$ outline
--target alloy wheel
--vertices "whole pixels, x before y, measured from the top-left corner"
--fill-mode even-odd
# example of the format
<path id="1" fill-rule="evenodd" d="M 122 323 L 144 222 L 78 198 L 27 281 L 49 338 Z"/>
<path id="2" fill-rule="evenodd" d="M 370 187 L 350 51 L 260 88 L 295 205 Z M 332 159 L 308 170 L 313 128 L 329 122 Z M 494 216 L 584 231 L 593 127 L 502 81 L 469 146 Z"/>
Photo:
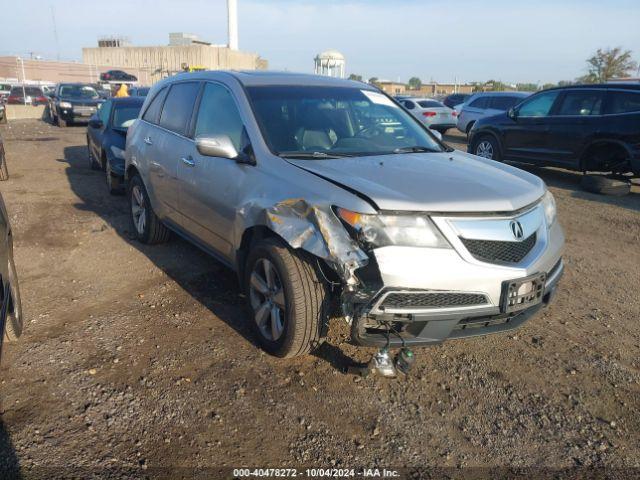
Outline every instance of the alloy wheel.
<path id="1" fill-rule="evenodd" d="M 493 159 L 494 153 L 493 145 L 487 140 L 480 141 L 476 147 L 476 151 L 475 154 L 478 156 L 489 159 Z"/>
<path id="2" fill-rule="evenodd" d="M 137 232 L 140 236 L 144 235 L 146 220 L 146 207 L 144 195 L 139 185 L 134 185 L 131 192 L 131 206 L 133 222 Z"/>
<path id="3" fill-rule="evenodd" d="M 269 341 L 276 341 L 284 334 L 284 323 L 286 311 L 286 304 L 283 286 L 276 268 L 271 261 L 265 258 L 260 258 L 254 265 L 250 278 L 250 286 L 249 291 L 250 299 L 250 303 L 254 313 L 254 319 L 262 335 Z"/>

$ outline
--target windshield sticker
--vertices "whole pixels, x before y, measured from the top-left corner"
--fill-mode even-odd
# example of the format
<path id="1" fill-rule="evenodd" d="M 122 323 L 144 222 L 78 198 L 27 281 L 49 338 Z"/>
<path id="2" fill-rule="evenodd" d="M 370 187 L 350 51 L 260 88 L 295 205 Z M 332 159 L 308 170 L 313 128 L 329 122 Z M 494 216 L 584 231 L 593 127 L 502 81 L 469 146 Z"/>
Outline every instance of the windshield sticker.
<path id="1" fill-rule="evenodd" d="M 388 97 L 378 92 L 371 91 L 365 90 L 360 90 L 372 103 L 382 105 L 393 107 L 397 108 L 397 105 L 392 102 Z"/>

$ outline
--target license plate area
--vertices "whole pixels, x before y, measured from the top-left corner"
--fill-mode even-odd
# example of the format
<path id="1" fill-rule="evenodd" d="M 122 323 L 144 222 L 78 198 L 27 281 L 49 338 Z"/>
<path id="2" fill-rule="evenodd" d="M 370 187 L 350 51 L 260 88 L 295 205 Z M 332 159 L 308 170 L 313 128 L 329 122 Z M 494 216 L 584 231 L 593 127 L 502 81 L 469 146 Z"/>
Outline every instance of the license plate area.
<path id="1" fill-rule="evenodd" d="M 540 273 L 527 277 L 503 282 L 502 293 L 501 312 L 506 313 L 517 312 L 541 303 L 544 293 L 544 289 L 546 281 L 546 273 Z"/>

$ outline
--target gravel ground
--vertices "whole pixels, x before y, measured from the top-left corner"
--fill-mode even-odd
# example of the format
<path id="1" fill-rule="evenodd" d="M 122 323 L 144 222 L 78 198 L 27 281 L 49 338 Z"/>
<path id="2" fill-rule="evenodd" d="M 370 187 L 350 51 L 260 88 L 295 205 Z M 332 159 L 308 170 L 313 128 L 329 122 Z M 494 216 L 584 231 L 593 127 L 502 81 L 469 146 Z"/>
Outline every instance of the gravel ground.
<path id="1" fill-rule="evenodd" d="M 408 379 L 359 378 L 342 373 L 352 360 L 367 361 L 373 350 L 349 345 L 347 327 L 336 321 L 326 344 L 312 356 L 282 361 L 260 352 L 246 326 L 243 300 L 233 274 L 186 242 L 176 238 L 166 245 L 147 247 L 129 239 L 126 199 L 108 195 L 102 173 L 89 170 L 84 127 L 60 129 L 38 121 L 21 121 L 2 127 L 11 179 L 0 184 L 14 226 L 16 258 L 27 324 L 20 342 L 6 345 L 0 368 L 0 476 L 59 475 L 72 466 L 98 476 L 188 476 L 199 468 L 234 466 L 271 467 L 533 467 L 535 472 L 578 467 L 603 467 L 640 474 L 640 295 L 640 187 L 625 197 L 604 197 L 581 192 L 574 172 L 528 168 L 548 183 L 558 202 L 559 216 L 567 235 L 566 272 L 554 304 L 515 333 L 451 342 L 418 352 L 415 368 Z M 461 149 L 465 140 L 456 134 L 444 138 Z"/>

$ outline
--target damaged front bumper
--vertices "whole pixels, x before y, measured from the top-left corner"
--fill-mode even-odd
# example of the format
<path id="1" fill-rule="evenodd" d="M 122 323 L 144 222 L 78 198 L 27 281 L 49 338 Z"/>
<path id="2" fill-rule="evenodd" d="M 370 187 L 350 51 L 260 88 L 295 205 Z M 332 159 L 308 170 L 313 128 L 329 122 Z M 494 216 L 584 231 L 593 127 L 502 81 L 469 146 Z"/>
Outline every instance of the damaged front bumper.
<path id="1" fill-rule="evenodd" d="M 392 346 L 437 344 L 447 339 L 471 337 L 507 331 L 517 328 L 552 301 L 564 269 L 561 257 L 565 239 L 560 227 L 556 222 L 547 233 L 545 227 L 538 232 L 540 240 L 527 258 L 515 265 L 489 263 L 475 259 L 457 245 L 451 250 L 404 247 L 386 247 L 372 251 L 379 276 L 379 287 L 367 291 L 363 289 L 349 298 L 353 319 L 351 323 L 353 342 L 361 345 Z M 506 299 L 513 293 L 512 286 L 533 278 L 538 284 L 537 296 L 514 309 Z"/>

